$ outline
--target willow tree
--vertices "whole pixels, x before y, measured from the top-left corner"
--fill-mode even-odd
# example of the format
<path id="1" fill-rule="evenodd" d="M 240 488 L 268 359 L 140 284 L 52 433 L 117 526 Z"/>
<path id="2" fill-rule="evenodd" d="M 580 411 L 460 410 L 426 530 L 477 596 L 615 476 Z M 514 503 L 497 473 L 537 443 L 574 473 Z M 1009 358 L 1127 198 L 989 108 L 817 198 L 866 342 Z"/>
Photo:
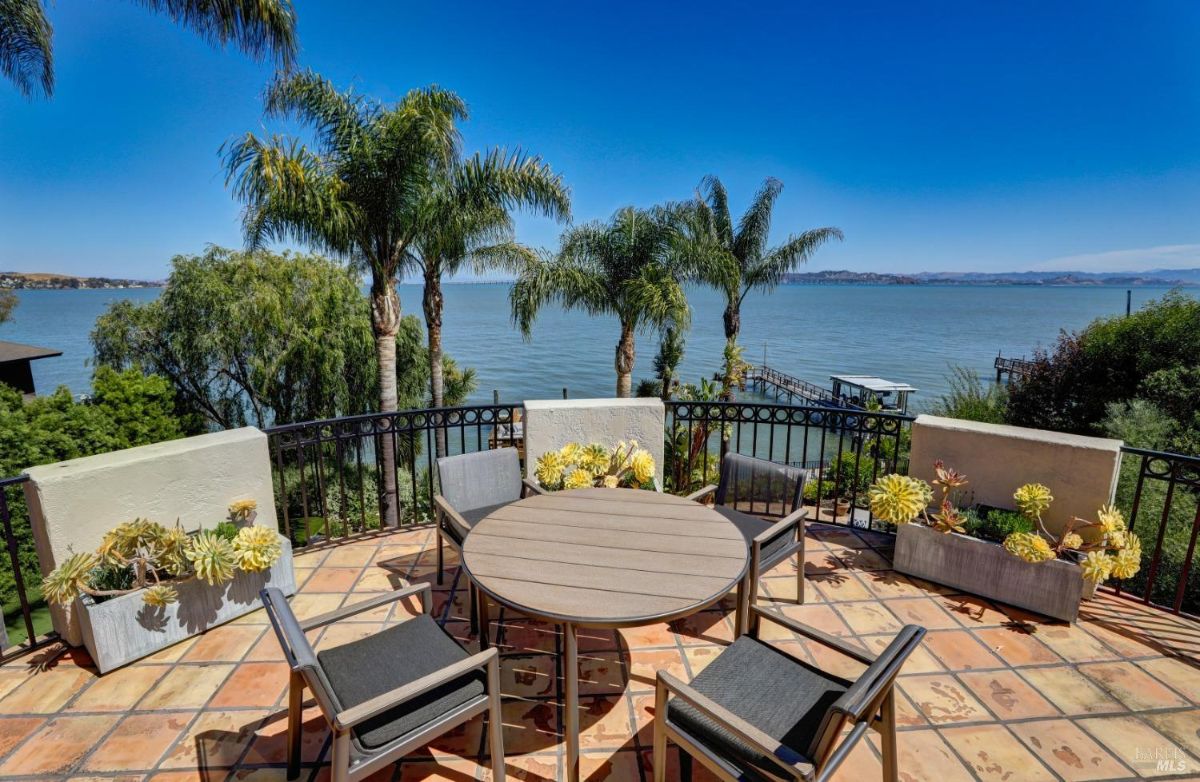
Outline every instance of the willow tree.
<path id="1" fill-rule="evenodd" d="M 296 54 L 295 14 L 290 0 L 140 0 L 139 4 L 153 11 L 162 13 L 216 45 L 232 44 L 242 51 L 259 59 L 273 58 L 280 65 L 290 65 Z M 54 89 L 53 26 L 46 15 L 43 0 L 0 0 L 0 72 L 27 98 L 37 91 L 49 97 Z"/>
<path id="2" fill-rule="evenodd" d="M 498 268 L 511 271 L 536 258 L 534 251 L 516 241 L 510 209 L 527 205 L 555 219 L 566 219 L 571 211 L 568 189 L 539 159 L 497 150 L 456 163 L 443 179 L 428 193 L 420 229 L 409 250 L 408 263 L 423 279 L 423 309 L 427 332 L 432 407 L 442 407 L 446 399 L 442 367 L 443 277 L 454 275 L 468 268 L 478 273 Z M 438 431 L 438 455 L 444 454 L 444 432 Z"/>
<path id="3" fill-rule="evenodd" d="M 635 335 L 642 330 L 661 329 L 670 324 L 686 324 L 689 320 L 689 307 L 678 276 L 678 210 L 673 207 L 656 207 L 645 211 L 628 207 L 618 210 L 607 223 L 595 222 L 571 228 L 563 236 L 557 255 L 542 255 L 524 264 L 510 293 L 513 320 L 528 340 L 539 309 L 548 303 L 557 303 L 567 309 L 581 309 L 593 315 L 615 315 L 621 328 L 615 351 L 616 396 L 630 397 L 635 357 Z"/>
<path id="4" fill-rule="evenodd" d="M 736 354 L 740 325 L 741 306 L 750 291 L 771 291 L 783 280 L 785 275 L 807 261 L 827 240 L 844 238 L 842 232 L 836 227 L 817 228 L 790 235 L 782 244 L 769 247 L 769 235 L 774 207 L 783 186 L 779 180 L 768 177 L 735 227 L 730 211 L 727 192 L 718 178 L 709 175 L 703 179 L 687 221 L 687 230 L 695 273 L 698 279 L 722 292 L 726 303 L 723 318 L 727 354 Z"/>

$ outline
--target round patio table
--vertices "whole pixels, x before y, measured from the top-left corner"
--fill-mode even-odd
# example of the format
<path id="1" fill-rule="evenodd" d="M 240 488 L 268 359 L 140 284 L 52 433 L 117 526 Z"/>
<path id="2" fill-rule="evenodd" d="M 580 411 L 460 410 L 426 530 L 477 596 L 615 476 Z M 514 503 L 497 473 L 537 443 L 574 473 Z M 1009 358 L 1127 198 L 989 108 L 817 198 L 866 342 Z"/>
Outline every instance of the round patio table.
<path id="1" fill-rule="evenodd" d="M 477 523 L 468 534 L 462 550 L 462 563 L 476 587 L 496 602 L 527 616 L 564 625 L 565 731 L 568 781 L 577 782 L 579 775 L 577 627 L 618 628 L 672 621 L 709 607 L 740 584 L 748 565 L 748 548 L 740 530 L 713 509 L 682 497 L 632 489 L 587 488 L 532 496 L 501 507 Z M 478 601 L 481 628 L 487 628 L 486 599 Z"/>

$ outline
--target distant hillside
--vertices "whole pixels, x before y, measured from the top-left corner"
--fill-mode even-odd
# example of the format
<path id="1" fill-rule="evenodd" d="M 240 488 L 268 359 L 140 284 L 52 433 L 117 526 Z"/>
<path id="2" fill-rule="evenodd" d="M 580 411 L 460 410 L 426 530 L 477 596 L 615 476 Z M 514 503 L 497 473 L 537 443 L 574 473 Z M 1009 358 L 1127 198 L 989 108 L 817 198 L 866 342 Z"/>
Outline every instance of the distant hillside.
<path id="1" fill-rule="evenodd" d="M 897 274 L 866 272 L 855 272 L 846 270 L 793 273 L 784 276 L 784 284 L 954 285 L 1020 285 L 1043 286 L 1104 286 L 1125 287 L 1177 285 L 1182 286 L 1200 285 L 1200 269 L 1158 270 L 1143 272 L 1088 272 L 1068 271 L 987 273 L 977 272 L 922 272 L 914 274 Z"/>
<path id="2" fill-rule="evenodd" d="M 48 273 L 0 272 L 0 288 L 19 289 L 41 289 L 45 290 L 68 289 L 116 289 L 162 287 L 161 282 L 100 277 L 85 277 Z"/>

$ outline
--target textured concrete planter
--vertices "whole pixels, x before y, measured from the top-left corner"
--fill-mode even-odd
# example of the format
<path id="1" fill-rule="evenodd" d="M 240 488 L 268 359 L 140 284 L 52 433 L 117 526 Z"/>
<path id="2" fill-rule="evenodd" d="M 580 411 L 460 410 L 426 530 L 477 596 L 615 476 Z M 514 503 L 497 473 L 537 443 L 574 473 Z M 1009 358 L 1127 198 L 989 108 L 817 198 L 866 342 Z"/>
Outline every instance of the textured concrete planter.
<path id="1" fill-rule="evenodd" d="M 1025 562 L 1010 554 L 998 544 L 955 533 L 946 534 L 918 524 L 905 524 L 898 528 L 893 566 L 900 572 L 1068 622 L 1075 622 L 1085 584 L 1078 565 L 1060 559 L 1035 564 Z"/>
<path id="2" fill-rule="evenodd" d="M 254 573 L 240 572 L 229 582 L 220 586 L 211 586 L 196 578 L 176 584 L 179 601 L 161 608 L 144 605 L 141 590 L 96 604 L 87 594 L 76 600 L 83 643 L 102 674 L 243 615 L 260 607 L 259 590 L 272 585 L 290 596 L 296 591 L 290 543 L 280 535 L 282 555 L 269 571 Z"/>

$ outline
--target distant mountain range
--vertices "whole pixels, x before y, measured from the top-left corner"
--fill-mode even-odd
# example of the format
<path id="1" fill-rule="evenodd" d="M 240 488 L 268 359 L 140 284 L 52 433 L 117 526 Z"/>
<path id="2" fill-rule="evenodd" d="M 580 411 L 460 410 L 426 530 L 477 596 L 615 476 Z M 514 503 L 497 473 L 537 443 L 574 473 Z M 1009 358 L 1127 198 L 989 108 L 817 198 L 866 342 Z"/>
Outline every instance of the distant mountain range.
<path id="1" fill-rule="evenodd" d="M 1149 286 L 1185 286 L 1200 285 L 1200 269 L 1172 269 L 1141 272 L 1118 272 L 1038 271 L 989 273 L 985 272 L 923 272 L 911 274 L 898 274 L 867 272 L 856 272 L 847 270 L 791 273 L 784 276 L 784 284 L 860 284 L 883 285 L 1018 285 L 1041 286 L 1103 286 L 1126 287 Z"/>
<path id="2" fill-rule="evenodd" d="M 83 277 L 52 273 L 0 272 L 0 288 L 19 289 L 41 289 L 45 290 L 68 289 L 115 289 L 160 287 L 164 284 L 160 282 L 100 277 Z"/>

